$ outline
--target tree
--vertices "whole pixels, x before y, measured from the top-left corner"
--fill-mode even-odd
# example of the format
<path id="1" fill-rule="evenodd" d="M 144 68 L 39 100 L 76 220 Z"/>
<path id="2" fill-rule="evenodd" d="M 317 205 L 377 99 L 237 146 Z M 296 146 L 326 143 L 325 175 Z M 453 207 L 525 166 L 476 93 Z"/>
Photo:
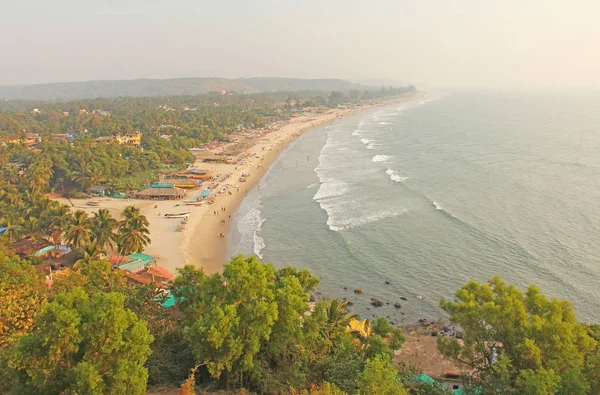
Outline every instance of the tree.
<path id="1" fill-rule="evenodd" d="M 223 275 L 214 275 L 203 279 L 200 287 L 203 293 L 195 307 L 199 317 L 183 330 L 191 346 L 198 363 L 206 365 L 211 376 L 218 379 L 225 371 L 228 381 L 234 383 L 242 382 L 244 373 L 254 369 L 261 343 L 269 339 L 272 327 L 277 317 L 277 307 L 271 283 L 276 273 L 271 265 L 262 265 L 255 256 L 245 259 L 241 254 L 224 267 Z"/>
<path id="2" fill-rule="evenodd" d="M 493 277 L 487 285 L 471 281 L 455 293 L 456 302 L 441 300 L 441 307 L 450 314 L 450 320 L 460 325 L 464 331 L 463 344 L 452 338 L 438 337 L 438 348 L 443 355 L 450 357 L 477 371 L 484 380 L 483 385 L 497 387 L 498 380 L 503 387 L 530 393 L 532 386 L 538 386 L 540 391 L 552 391 L 560 386 L 561 379 L 573 374 L 572 368 L 583 368 L 586 357 L 596 348 L 597 344 L 584 325 L 578 323 L 571 303 L 562 300 L 548 299 L 534 286 L 530 286 L 525 295 L 513 285 L 507 285 L 498 277 Z M 501 370 L 497 366 L 501 360 Z"/>
<path id="3" fill-rule="evenodd" d="M 64 236 L 67 243 L 69 243 L 73 249 L 81 249 L 85 244 L 91 240 L 92 232 L 92 223 L 87 213 L 82 210 L 77 210 L 70 219 L 70 221 L 68 225 Z"/>
<path id="4" fill-rule="evenodd" d="M 61 244 L 62 238 L 64 231 L 73 220 L 72 215 L 70 209 L 66 206 L 62 204 L 52 210 L 50 216 L 49 232 L 56 247 Z"/>
<path id="5" fill-rule="evenodd" d="M 361 394 L 402 395 L 408 395 L 408 393 L 398 379 L 398 373 L 387 356 L 379 355 L 371 359 L 367 360 L 365 368 L 359 379 L 359 388 Z"/>
<path id="6" fill-rule="evenodd" d="M 124 218 L 119 224 L 117 242 L 118 250 L 121 256 L 129 255 L 133 253 L 142 252 L 146 245 L 150 243 L 149 232 L 148 228 L 149 222 L 145 216 L 140 214 L 139 208 L 132 206 L 128 206 L 123 213 Z"/>
<path id="7" fill-rule="evenodd" d="M 0 250 L 0 300 L 2 304 L 0 311 L 0 347 L 4 346 L 19 336 L 29 331 L 33 324 L 33 318 L 46 301 L 47 293 L 47 286 L 42 275 L 29 263 L 21 260 L 6 251 Z"/>
<path id="8" fill-rule="evenodd" d="M 92 228 L 92 240 L 99 249 L 105 251 L 114 247 L 114 242 L 116 239 L 115 231 L 118 226 L 118 221 L 114 219 L 108 210 L 103 208 L 94 213 L 91 220 Z"/>
<path id="9" fill-rule="evenodd" d="M 144 364 L 150 352 L 150 344 L 153 340 L 144 322 L 133 313 L 124 308 L 124 295 L 118 293 L 100 294 L 89 296 L 80 288 L 76 288 L 70 292 L 57 295 L 55 300 L 44 307 L 41 313 L 35 318 L 35 330 L 20 338 L 10 360 L 10 366 L 17 371 L 18 388 L 21 392 L 34 393 L 74 393 L 87 394 L 104 393 L 143 394 L 146 388 L 147 372 Z"/>

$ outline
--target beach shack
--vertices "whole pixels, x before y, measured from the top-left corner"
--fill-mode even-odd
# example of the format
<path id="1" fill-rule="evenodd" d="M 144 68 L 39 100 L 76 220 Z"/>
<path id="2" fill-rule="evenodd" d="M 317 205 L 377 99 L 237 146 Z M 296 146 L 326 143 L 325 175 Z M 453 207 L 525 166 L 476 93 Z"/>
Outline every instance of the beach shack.
<path id="1" fill-rule="evenodd" d="M 178 188 L 182 188 L 191 189 L 196 187 L 198 183 L 194 180 L 183 176 L 169 176 L 171 177 L 166 177 L 161 180 L 161 184 L 171 184 Z"/>
<path id="2" fill-rule="evenodd" d="M 89 190 L 90 194 L 97 196 L 107 196 L 110 189 L 110 186 L 106 185 L 99 185 L 97 186 L 92 186 Z"/>
<path id="3" fill-rule="evenodd" d="M 127 261 L 123 260 L 121 262 L 118 266 L 118 269 L 134 273 L 139 273 L 146 270 L 149 267 L 154 265 L 154 257 L 141 253 L 136 253 L 127 256 Z"/>
<path id="4" fill-rule="evenodd" d="M 23 239 L 12 244 L 12 247 L 17 255 L 22 258 L 35 257 L 45 258 L 49 257 L 50 252 L 56 247 L 45 241 L 35 241 L 31 239 Z"/>
<path id="5" fill-rule="evenodd" d="M 173 200 L 182 199 L 187 193 L 186 189 L 179 188 L 172 184 L 154 183 L 150 187 L 138 192 L 138 196 L 140 199 L 163 200 Z"/>

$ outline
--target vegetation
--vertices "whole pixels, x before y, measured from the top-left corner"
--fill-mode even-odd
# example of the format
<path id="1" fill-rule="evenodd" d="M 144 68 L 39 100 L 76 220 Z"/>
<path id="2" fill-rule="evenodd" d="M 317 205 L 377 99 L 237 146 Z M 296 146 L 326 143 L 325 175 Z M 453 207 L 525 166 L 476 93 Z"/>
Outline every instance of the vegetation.
<path id="1" fill-rule="evenodd" d="M 438 346 L 441 353 L 456 360 L 477 373 L 481 380 L 478 384 L 488 393 L 519 394 L 590 394 L 593 384 L 596 388 L 599 369 L 598 356 L 597 328 L 578 323 L 571 303 L 563 300 L 548 299 L 534 286 L 530 286 L 525 294 L 513 285 L 508 285 L 496 276 L 487 285 L 471 281 L 456 292 L 456 302 L 442 300 L 441 307 L 449 313 L 452 321 L 460 325 L 465 330 L 462 343 L 453 338 L 438 337 Z"/>

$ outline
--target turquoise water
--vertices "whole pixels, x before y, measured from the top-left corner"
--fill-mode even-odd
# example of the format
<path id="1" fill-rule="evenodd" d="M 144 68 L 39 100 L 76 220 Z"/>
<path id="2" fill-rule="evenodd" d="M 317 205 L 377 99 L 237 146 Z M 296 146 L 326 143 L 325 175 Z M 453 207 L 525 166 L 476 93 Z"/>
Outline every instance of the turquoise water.
<path id="1" fill-rule="evenodd" d="M 314 129 L 298 139 L 269 170 L 259 190 L 253 190 L 237 212 L 229 237 L 229 253 L 253 253 L 279 267 L 290 265 L 308 269 L 323 279 L 319 291 L 327 297 L 346 297 L 355 303 L 353 308 L 363 316 L 388 315 L 395 322 L 412 322 L 420 318 L 434 319 L 444 316 L 438 307 L 440 297 L 451 298 L 457 288 L 470 279 L 484 281 L 495 274 L 522 287 L 535 283 L 547 294 L 573 301 L 581 320 L 600 322 L 600 107 L 600 94 L 527 94 L 457 93 L 428 96 L 422 100 L 362 112 L 327 126 Z M 378 309 L 369 305 L 372 297 L 391 303 Z M 354 288 L 363 288 L 364 295 L 354 295 Z M 402 304 L 401 310 L 392 307 L 397 301 Z"/>

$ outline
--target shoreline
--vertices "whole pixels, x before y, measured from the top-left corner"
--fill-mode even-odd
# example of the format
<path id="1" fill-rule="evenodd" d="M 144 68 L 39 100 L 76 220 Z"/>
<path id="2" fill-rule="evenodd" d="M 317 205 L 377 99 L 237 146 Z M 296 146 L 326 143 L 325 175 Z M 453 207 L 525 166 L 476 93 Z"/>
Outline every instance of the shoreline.
<path id="1" fill-rule="evenodd" d="M 240 185 L 240 192 L 229 196 L 220 197 L 214 205 L 217 209 L 224 205 L 227 211 L 223 212 L 216 211 L 220 215 L 216 216 L 209 210 L 204 213 L 192 231 L 192 236 L 182 242 L 182 250 L 188 254 L 187 263 L 191 263 L 204 268 L 205 272 L 209 274 L 222 271 L 223 267 L 231 259 L 227 255 L 227 239 L 216 236 L 222 232 L 228 234 L 232 216 L 236 213 L 239 207 L 249 192 L 258 185 L 271 166 L 277 161 L 281 153 L 287 149 L 293 141 L 311 129 L 331 123 L 337 120 L 364 110 L 412 101 L 423 97 L 424 92 L 418 92 L 411 95 L 382 102 L 372 105 L 365 105 L 352 109 L 338 109 L 322 114 L 293 118 L 279 129 L 257 140 L 255 145 L 249 151 L 258 154 L 265 154 L 260 159 L 256 159 L 254 163 L 250 163 L 241 171 L 233 175 L 233 179 L 237 179 L 236 175 L 246 172 L 251 174 L 246 183 Z M 192 243 L 193 240 L 210 240 L 211 236 L 215 238 L 213 245 L 208 247 Z M 225 225 L 220 223 L 221 219 L 226 219 Z"/>
<path id="2" fill-rule="evenodd" d="M 425 92 L 417 92 L 410 95 L 352 108 L 333 109 L 321 114 L 311 114 L 298 116 L 290 119 L 274 130 L 258 138 L 244 140 L 251 146 L 244 152 L 249 154 L 246 163 L 240 165 L 203 162 L 201 157 L 196 159 L 194 167 L 210 170 L 218 178 L 229 175 L 225 181 L 220 182 L 211 195 L 229 183 L 227 190 L 218 196 L 211 205 L 191 206 L 185 205 L 182 200 L 169 200 L 164 201 L 135 199 L 93 198 L 102 202 L 99 206 L 87 206 L 88 199 L 75 199 L 57 198 L 73 210 L 80 209 L 91 215 L 100 208 L 108 209 L 118 221 L 125 207 L 132 205 L 140 208 L 141 214 L 145 215 L 149 221 L 151 243 L 145 248 L 144 253 L 154 256 L 158 265 L 176 275 L 176 269 L 188 264 L 203 268 L 206 274 L 219 273 L 230 259 L 227 255 L 227 237 L 220 237 L 221 233 L 227 235 L 232 218 L 244 199 L 251 190 L 258 186 L 272 164 L 276 162 L 281 154 L 290 144 L 307 131 L 364 110 L 416 100 L 424 96 Z M 164 213 L 174 213 L 191 211 L 185 230 L 178 233 L 177 229 L 182 220 L 165 218 Z M 202 192 L 202 188 L 189 191 L 183 200 L 196 200 Z M 250 173 L 245 182 L 238 181 L 243 173 Z"/>

